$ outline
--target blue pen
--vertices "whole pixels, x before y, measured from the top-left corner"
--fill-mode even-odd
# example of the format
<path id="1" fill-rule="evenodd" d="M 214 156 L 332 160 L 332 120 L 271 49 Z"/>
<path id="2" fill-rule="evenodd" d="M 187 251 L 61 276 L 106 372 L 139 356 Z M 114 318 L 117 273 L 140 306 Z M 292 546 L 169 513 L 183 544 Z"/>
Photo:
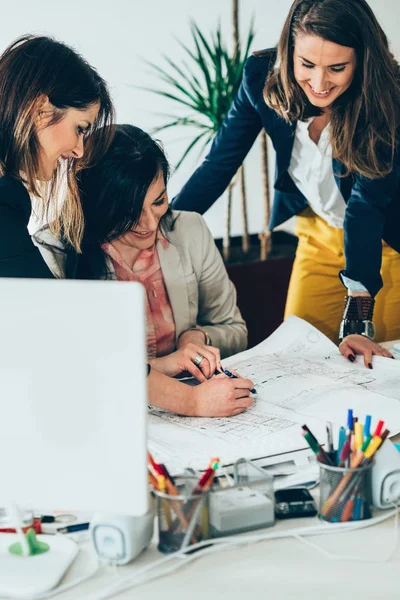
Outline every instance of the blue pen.
<path id="1" fill-rule="evenodd" d="M 346 432 L 344 427 L 341 427 L 339 433 L 338 445 L 337 454 L 337 464 L 341 463 L 340 462 L 340 459 L 343 447 L 346 441 Z"/>
<path id="2" fill-rule="evenodd" d="M 223 371 L 225 374 L 227 376 L 231 378 L 237 378 L 239 377 L 228 370 L 227 369 L 223 369 Z M 249 391 L 254 394 L 256 394 L 257 393 L 255 388 L 254 388 Z"/>
<path id="3" fill-rule="evenodd" d="M 368 437 L 370 434 L 371 416 L 372 415 L 366 415 L 365 420 L 364 428 L 363 430 L 363 434 L 364 438 Z"/>

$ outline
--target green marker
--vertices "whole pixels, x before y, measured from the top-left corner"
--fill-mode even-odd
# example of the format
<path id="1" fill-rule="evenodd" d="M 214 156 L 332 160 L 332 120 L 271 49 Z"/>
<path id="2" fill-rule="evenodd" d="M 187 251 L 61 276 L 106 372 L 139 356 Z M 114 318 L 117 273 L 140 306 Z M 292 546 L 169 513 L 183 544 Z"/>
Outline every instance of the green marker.
<path id="1" fill-rule="evenodd" d="M 371 434 L 367 436 L 367 437 L 363 443 L 362 447 L 361 448 L 361 452 L 363 452 L 364 453 L 368 447 L 373 436 Z"/>

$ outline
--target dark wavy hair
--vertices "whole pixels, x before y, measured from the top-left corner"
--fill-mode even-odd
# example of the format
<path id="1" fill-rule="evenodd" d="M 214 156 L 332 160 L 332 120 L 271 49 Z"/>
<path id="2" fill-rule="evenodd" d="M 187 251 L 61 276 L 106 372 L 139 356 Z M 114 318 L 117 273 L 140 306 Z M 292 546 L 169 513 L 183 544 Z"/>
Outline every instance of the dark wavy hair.
<path id="1" fill-rule="evenodd" d="M 170 174 L 169 164 L 161 145 L 151 138 L 146 132 L 135 126 L 125 124 L 116 126 L 113 141 L 105 154 L 95 166 L 80 172 L 78 180 L 85 225 L 82 243 L 82 254 L 79 258 L 77 274 L 78 278 L 89 279 L 110 278 L 106 264 L 106 256 L 101 247 L 105 242 L 111 242 L 134 228 L 139 221 L 145 197 L 150 186 L 162 174 L 166 185 Z M 173 219 L 170 207 L 160 221 L 160 226 L 164 235 L 173 229 Z"/>
<path id="2" fill-rule="evenodd" d="M 62 231 L 69 243 L 79 252 L 83 229 L 83 222 L 76 180 L 76 174 L 79 169 L 97 161 L 108 146 L 113 135 L 114 109 L 106 83 L 99 75 L 74 49 L 50 37 L 30 35 L 25 35 L 11 44 L 0 57 L 0 176 L 8 175 L 25 183 L 30 192 L 41 198 L 42 215 L 47 221 L 50 213 L 54 234 Z M 99 111 L 91 130 L 84 141 L 84 156 L 80 159 L 69 159 L 67 170 L 67 195 L 59 210 L 57 201 L 58 168 L 54 173 L 51 181 L 45 184 L 39 181 L 39 168 L 40 146 L 37 134 L 38 103 L 42 97 L 48 97 L 55 110 L 49 126 L 61 121 L 69 108 L 83 110 L 98 102 Z"/>
<path id="3" fill-rule="evenodd" d="M 355 76 L 350 87 L 333 103 L 331 119 L 333 157 L 343 163 L 347 173 L 357 173 L 369 178 L 380 178 L 391 172 L 398 138 L 400 103 L 399 66 L 389 49 L 387 38 L 366 0 L 294 0 L 280 36 L 276 66 L 265 84 L 264 95 L 266 103 L 288 121 L 305 120 L 311 116 L 321 114 L 321 110 L 310 103 L 294 77 L 293 59 L 295 40 L 298 35 L 313 35 L 355 50 L 357 61 Z"/>

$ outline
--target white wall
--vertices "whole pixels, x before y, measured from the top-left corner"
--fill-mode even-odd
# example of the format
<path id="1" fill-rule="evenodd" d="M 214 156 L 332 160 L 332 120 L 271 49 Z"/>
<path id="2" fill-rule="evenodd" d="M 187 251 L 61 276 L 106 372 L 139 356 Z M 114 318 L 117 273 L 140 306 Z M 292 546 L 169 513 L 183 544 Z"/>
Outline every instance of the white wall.
<path id="1" fill-rule="evenodd" d="M 14 38 L 28 32 L 51 34 L 75 47 L 100 73 L 109 83 L 116 104 L 118 121 L 133 123 L 148 131 L 165 121 L 158 113 L 169 113 L 172 106 L 159 97 L 136 88 L 139 86 L 155 86 L 157 80 L 149 74 L 141 58 L 162 64 L 162 53 L 175 57 L 178 63 L 184 55 L 174 37 L 186 44 L 190 44 L 189 19 L 194 19 L 203 31 L 212 31 L 220 19 L 226 40 L 231 40 L 231 0 L 202 0 L 198 2 L 183 0 L 155 0 L 146 2 L 142 0 L 70 0 L 66 2 L 19 0 L 14 3 L 9 3 L 0 20 L 0 50 L 4 49 Z M 285 17 L 292 0 L 241 0 L 240 26 L 243 33 L 247 30 L 252 15 L 255 14 L 256 34 L 253 50 L 273 46 L 276 42 Z M 246 163 L 249 204 L 248 210 L 250 233 L 260 232 L 262 226 L 262 199 L 259 142 L 250 153 Z M 396 56 L 400 58 L 400 41 L 397 24 L 400 19 L 400 0 L 369 0 L 393 46 Z M 157 136 L 163 141 L 172 164 L 176 163 L 188 141 L 188 132 L 176 130 Z M 195 151 L 193 158 L 188 160 L 172 177 L 169 188 L 171 197 L 179 190 L 198 164 Z M 215 237 L 223 235 L 224 211 L 224 199 L 222 198 L 207 212 L 206 219 Z M 242 233 L 238 198 L 234 198 L 232 235 Z M 274 169 L 271 163 L 271 178 Z"/>

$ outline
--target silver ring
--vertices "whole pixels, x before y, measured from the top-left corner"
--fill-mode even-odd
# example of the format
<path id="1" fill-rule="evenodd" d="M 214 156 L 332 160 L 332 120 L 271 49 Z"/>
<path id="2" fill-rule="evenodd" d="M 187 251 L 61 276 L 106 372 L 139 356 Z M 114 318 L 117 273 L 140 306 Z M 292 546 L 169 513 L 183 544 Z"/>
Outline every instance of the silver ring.
<path id="1" fill-rule="evenodd" d="M 196 366 L 199 367 L 204 358 L 204 356 L 200 354 L 197 354 L 193 361 Z"/>

